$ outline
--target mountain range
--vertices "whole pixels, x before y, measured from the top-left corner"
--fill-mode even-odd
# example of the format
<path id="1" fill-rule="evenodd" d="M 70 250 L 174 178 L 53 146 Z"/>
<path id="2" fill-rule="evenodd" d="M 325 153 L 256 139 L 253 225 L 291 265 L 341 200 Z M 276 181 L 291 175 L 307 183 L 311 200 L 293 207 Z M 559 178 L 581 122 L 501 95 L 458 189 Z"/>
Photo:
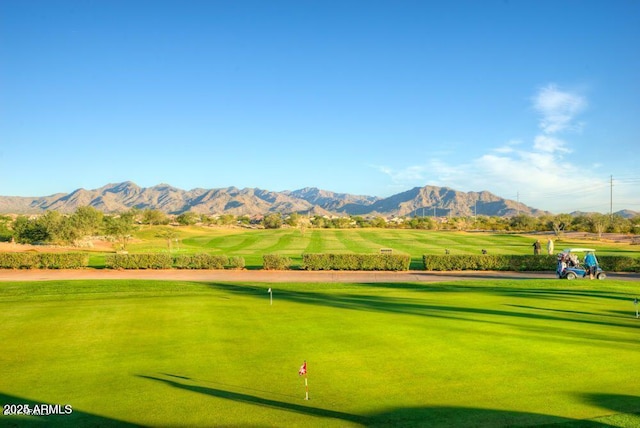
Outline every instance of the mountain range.
<path id="1" fill-rule="evenodd" d="M 80 188 L 68 194 L 62 193 L 39 197 L 0 196 L 0 214 L 36 214 L 51 210 L 72 214 L 80 206 L 91 206 L 106 213 L 124 212 L 132 208 L 143 209 L 156 209 L 169 214 L 178 214 L 190 211 L 207 215 L 226 214 L 255 216 L 275 212 L 286 214 L 295 212 L 313 215 L 410 216 L 470 216 L 474 215 L 507 216 L 522 214 L 537 216 L 549 213 L 512 200 L 504 199 L 486 191 L 476 192 L 461 192 L 445 187 L 428 186 L 418 187 L 384 198 L 333 192 L 314 188 L 305 188 L 293 191 L 276 192 L 255 188 L 240 188 L 233 187 L 209 189 L 198 188 L 186 191 L 166 184 L 143 188 L 130 181 L 111 184 L 92 190 Z"/>

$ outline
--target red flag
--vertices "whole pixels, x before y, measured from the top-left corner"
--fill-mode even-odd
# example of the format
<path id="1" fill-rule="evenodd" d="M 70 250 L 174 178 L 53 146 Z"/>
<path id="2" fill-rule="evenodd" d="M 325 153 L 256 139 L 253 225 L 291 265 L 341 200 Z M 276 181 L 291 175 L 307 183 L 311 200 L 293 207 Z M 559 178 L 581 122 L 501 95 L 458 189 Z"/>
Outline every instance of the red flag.
<path id="1" fill-rule="evenodd" d="M 307 371 L 306 359 L 303 364 L 299 370 L 299 375 L 306 375 Z"/>

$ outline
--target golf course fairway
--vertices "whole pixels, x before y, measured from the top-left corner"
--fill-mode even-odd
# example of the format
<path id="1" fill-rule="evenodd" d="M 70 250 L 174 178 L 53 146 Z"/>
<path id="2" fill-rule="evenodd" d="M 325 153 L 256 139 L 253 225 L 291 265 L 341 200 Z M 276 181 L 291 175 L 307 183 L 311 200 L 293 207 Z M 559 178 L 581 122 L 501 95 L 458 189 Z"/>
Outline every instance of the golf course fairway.
<path id="1" fill-rule="evenodd" d="M 48 404 L 49 415 L 0 415 L 0 426 L 274 426 L 346 427 L 370 426 L 489 427 L 512 426 L 640 426 L 640 319 L 636 318 L 633 300 L 640 292 L 636 281 L 499 280 L 493 279 L 421 284 L 414 283 L 338 284 L 280 284 L 123 280 L 89 280 L 0 283 L 0 402 L 5 412 Z M 309 400 L 305 400 L 305 381 L 297 371 L 307 361 Z"/>

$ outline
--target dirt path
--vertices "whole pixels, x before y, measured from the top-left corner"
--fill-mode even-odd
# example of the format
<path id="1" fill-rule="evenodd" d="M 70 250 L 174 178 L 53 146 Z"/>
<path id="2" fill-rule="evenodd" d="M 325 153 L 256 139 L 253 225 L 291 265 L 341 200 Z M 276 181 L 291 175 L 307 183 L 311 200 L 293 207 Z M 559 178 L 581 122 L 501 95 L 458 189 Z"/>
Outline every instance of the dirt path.
<path id="1" fill-rule="evenodd" d="M 396 272 L 360 271 L 353 272 L 347 271 L 280 271 L 246 270 L 241 271 L 229 270 L 126 270 L 91 269 L 69 270 L 8 270 L 0 269 L 0 281 L 40 281 L 63 280 L 116 279 L 177 280 L 190 281 L 256 282 L 274 283 L 287 282 L 366 283 L 386 282 L 390 283 L 413 282 L 430 282 L 453 281 L 468 279 L 555 279 L 555 272 L 491 272 L 473 271 L 451 272 L 418 271 Z M 640 281 L 640 274 L 610 273 L 607 278 Z"/>

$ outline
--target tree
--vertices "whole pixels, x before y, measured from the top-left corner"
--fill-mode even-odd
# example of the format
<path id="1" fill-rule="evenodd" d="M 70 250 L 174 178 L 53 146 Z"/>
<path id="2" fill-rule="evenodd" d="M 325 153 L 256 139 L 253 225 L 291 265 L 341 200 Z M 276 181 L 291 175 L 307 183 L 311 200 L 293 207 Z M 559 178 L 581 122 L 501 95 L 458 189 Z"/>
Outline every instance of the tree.
<path id="1" fill-rule="evenodd" d="M 106 234 L 115 238 L 120 244 L 120 250 L 125 250 L 129 240 L 136 228 L 134 222 L 134 212 L 129 212 L 116 216 L 111 216 L 105 217 L 105 230 Z"/>
<path id="2" fill-rule="evenodd" d="M 177 222 L 182 225 L 193 225 L 197 223 L 200 219 L 200 216 L 194 212 L 190 211 L 177 215 L 176 220 Z"/>
<path id="3" fill-rule="evenodd" d="M 379 216 L 375 216 L 370 222 L 371 226 L 375 228 L 385 228 L 387 227 L 387 223 L 385 219 Z"/>
<path id="4" fill-rule="evenodd" d="M 155 224 L 155 225 L 166 224 L 168 223 L 168 219 L 167 215 L 163 212 L 159 210 L 155 209 L 145 209 L 142 213 L 142 223 L 147 224 L 151 226 Z"/>
<path id="5" fill-rule="evenodd" d="M 547 220 L 547 226 L 552 230 L 556 237 L 560 237 L 565 230 L 569 228 L 572 220 L 570 214 L 559 214 L 554 216 Z"/>
<path id="6" fill-rule="evenodd" d="M 286 225 L 287 224 L 290 226 L 294 227 L 298 226 L 298 224 L 300 220 L 301 217 L 299 213 L 294 212 L 289 215 L 286 221 Z"/>
<path id="7" fill-rule="evenodd" d="M 103 225 L 104 214 L 100 211 L 90 206 L 84 206 L 78 208 L 70 218 L 70 223 L 80 236 L 91 236 L 99 233 Z"/>
<path id="8" fill-rule="evenodd" d="M 175 230 L 171 229 L 164 229 L 159 232 L 156 236 L 160 238 L 162 238 L 166 240 L 168 248 L 168 251 L 171 252 L 172 250 L 172 243 L 177 240 L 178 234 Z"/>
<path id="9" fill-rule="evenodd" d="M 283 223 L 282 217 L 280 213 L 271 213 L 264 217 L 263 222 L 263 226 L 267 229 L 277 229 L 281 227 Z"/>
<path id="10" fill-rule="evenodd" d="M 218 219 L 218 223 L 222 225 L 233 225 L 236 221 L 236 217 L 232 214 L 221 214 Z"/>
<path id="11" fill-rule="evenodd" d="M 10 216 L 0 215 L 0 241 L 10 241 L 13 236 L 13 232 L 10 228 L 10 226 L 13 222 Z"/>
<path id="12" fill-rule="evenodd" d="M 23 244 L 32 244 L 38 242 L 45 242 L 50 238 L 47 231 L 42 224 L 38 223 L 34 220 L 30 219 L 27 216 L 21 215 L 15 219 L 13 226 L 16 242 Z"/>
<path id="13" fill-rule="evenodd" d="M 535 230 L 536 220 L 532 217 L 528 215 L 524 214 L 520 214 L 515 216 L 511 219 L 510 226 L 512 229 L 520 231 L 531 231 Z"/>
<path id="14" fill-rule="evenodd" d="M 317 228 L 326 228 L 327 226 L 327 220 L 324 216 L 316 215 L 310 220 L 312 225 Z"/>
<path id="15" fill-rule="evenodd" d="M 599 239 L 602 237 L 602 234 L 606 229 L 609 222 L 609 217 L 610 216 L 598 213 L 595 213 L 588 216 L 588 220 L 591 230 L 591 232 L 596 233 Z"/>
<path id="16" fill-rule="evenodd" d="M 330 223 L 333 229 L 334 228 L 343 229 L 352 227 L 351 226 L 352 220 L 348 217 L 339 217 L 332 219 Z"/>
<path id="17" fill-rule="evenodd" d="M 629 233 L 631 230 L 631 222 L 628 220 L 617 214 L 611 216 L 609 224 L 606 232 L 613 233 Z"/>
<path id="18" fill-rule="evenodd" d="M 630 219 L 630 233 L 635 234 L 640 234 L 640 215 L 638 215 Z"/>
<path id="19" fill-rule="evenodd" d="M 408 222 L 409 227 L 412 229 L 420 229 L 433 230 L 435 227 L 435 220 L 431 217 L 412 217 Z"/>

